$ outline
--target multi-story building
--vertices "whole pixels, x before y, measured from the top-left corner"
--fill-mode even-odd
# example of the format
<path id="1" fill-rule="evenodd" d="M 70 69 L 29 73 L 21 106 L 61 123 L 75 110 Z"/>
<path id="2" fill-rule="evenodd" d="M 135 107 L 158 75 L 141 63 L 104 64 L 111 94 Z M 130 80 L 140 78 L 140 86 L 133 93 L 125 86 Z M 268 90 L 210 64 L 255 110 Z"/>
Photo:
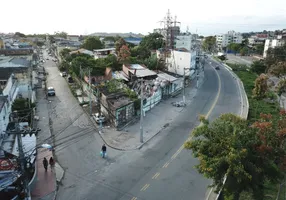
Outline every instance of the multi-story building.
<path id="1" fill-rule="evenodd" d="M 258 34 L 254 35 L 248 38 L 248 41 L 249 45 L 253 45 L 264 44 L 265 40 L 269 37 L 268 34 Z"/>
<path id="2" fill-rule="evenodd" d="M 216 35 L 216 43 L 219 50 L 220 48 L 220 50 L 226 47 L 230 44 L 233 43 L 241 44 L 243 39 L 242 35 L 240 33 L 233 31 L 228 31 L 226 34 Z"/>
<path id="3" fill-rule="evenodd" d="M 18 94 L 18 83 L 14 76 L 14 74 L 9 73 L 5 73 L 0 70 L 0 135 L 2 135 L 5 133 L 7 126 L 9 122 L 9 116 L 11 112 L 12 108 L 12 104 L 16 98 Z M 2 136 L 0 136 L 1 140 Z"/>
<path id="4" fill-rule="evenodd" d="M 195 64 L 197 53 L 196 51 L 189 51 L 186 49 L 182 49 L 184 48 L 180 49 L 170 50 L 167 55 L 166 58 L 166 66 L 168 69 L 168 71 L 182 76 L 185 74 L 187 76 L 192 76 L 194 73 Z M 160 52 L 160 50 L 157 50 L 157 57 L 160 58 L 161 58 L 163 54 L 164 57 L 165 52 Z"/>
<path id="5" fill-rule="evenodd" d="M 286 40 L 284 39 L 283 39 L 282 35 L 277 36 L 275 39 L 266 39 L 265 42 L 263 56 L 263 58 L 266 58 L 267 56 L 267 52 L 269 48 L 274 48 L 278 46 L 283 46 L 286 42 L 285 42 Z"/>
<path id="6" fill-rule="evenodd" d="M 192 51 L 196 49 L 198 41 L 198 37 L 197 34 L 192 34 L 188 32 L 186 33 L 181 33 L 180 35 L 176 36 L 175 43 L 175 47 L 176 49 L 180 49 L 182 48 L 186 49 L 191 52 Z"/>

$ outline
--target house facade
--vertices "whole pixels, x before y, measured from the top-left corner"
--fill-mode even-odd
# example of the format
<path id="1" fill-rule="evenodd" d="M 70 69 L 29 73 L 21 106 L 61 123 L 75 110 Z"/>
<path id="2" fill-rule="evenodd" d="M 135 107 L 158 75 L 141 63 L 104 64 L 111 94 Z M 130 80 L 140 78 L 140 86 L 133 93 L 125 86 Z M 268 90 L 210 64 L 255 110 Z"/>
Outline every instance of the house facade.
<path id="1" fill-rule="evenodd" d="M 111 54 L 115 54 L 115 48 L 107 48 L 105 49 L 99 49 L 93 50 L 95 60 L 96 59 L 101 58 L 105 58 L 109 55 Z"/>
<path id="2" fill-rule="evenodd" d="M 119 93 L 109 93 L 107 89 L 105 88 L 101 88 L 100 93 L 101 91 L 101 100 L 100 98 L 101 106 L 101 111 L 108 119 L 114 127 L 119 128 L 125 126 L 126 124 L 134 119 L 135 111 L 134 107 L 134 103 L 126 94 L 118 92 Z"/>
<path id="3" fill-rule="evenodd" d="M 169 55 L 166 60 L 167 60 L 167 65 L 168 71 L 182 76 L 185 74 L 185 76 L 191 76 L 194 74 L 196 65 L 196 59 L 197 53 L 196 51 L 192 51 L 190 52 L 186 50 L 171 50 Z"/>

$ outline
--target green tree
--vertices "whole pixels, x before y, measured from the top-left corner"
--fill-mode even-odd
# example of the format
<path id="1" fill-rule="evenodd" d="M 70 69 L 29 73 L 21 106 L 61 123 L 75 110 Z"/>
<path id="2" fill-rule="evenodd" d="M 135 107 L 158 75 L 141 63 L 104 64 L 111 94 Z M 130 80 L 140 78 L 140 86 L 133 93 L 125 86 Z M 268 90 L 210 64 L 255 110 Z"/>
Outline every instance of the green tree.
<path id="1" fill-rule="evenodd" d="M 120 51 L 118 55 L 118 57 L 119 61 L 123 63 L 127 63 L 129 60 L 131 54 L 129 49 L 127 45 L 123 45 L 120 49 Z"/>
<path id="2" fill-rule="evenodd" d="M 260 55 L 263 55 L 264 49 L 264 44 L 259 44 L 254 47 L 255 48 L 255 52 Z"/>
<path id="3" fill-rule="evenodd" d="M 116 38 L 111 36 L 106 36 L 105 38 L 104 36 L 104 41 L 111 41 L 115 42 L 116 40 Z"/>
<path id="4" fill-rule="evenodd" d="M 54 36 L 59 37 L 66 39 L 67 39 L 67 35 L 68 35 L 66 32 L 62 31 L 60 32 L 56 32 L 55 31 Z"/>
<path id="5" fill-rule="evenodd" d="M 216 37 L 214 36 L 208 36 L 207 38 L 206 36 L 203 42 L 202 47 L 205 51 L 209 52 L 213 52 L 216 47 Z"/>
<path id="6" fill-rule="evenodd" d="M 150 34 L 144 37 L 143 37 L 142 41 L 141 41 L 139 46 L 146 49 L 150 51 L 151 50 L 156 50 L 163 47 L 164 45 L 164 39 L 163 35 L 162 35 L 159 33 L 150 33 Z"/>
<path id="7" fill-rule="evenodd" d="M 234 52 L 235 56 L 240 50 L 241 48 L 241 45 L 240 44 L 232 43 L 228 45 L 228 49 Z"/>
<path id="8" fill-rule="evenodd" d="M 105 58 L 104 58 L 106 65 L 106 66 L 110 67 L 114 70 L 120 70 L 122 67 L 120 63 L 119 65 L 119 63 L 116 56 L 114 54 L 110 54 Z"/>
<path id="9" fill-rule="evenodd" d="M 15 32 L 15 34 L 13 35 L 24 38 L 26 37 L 26 35 L 20 32 Z"/>
<path id="10" fill-rule="evenodd" d="M 248 55 L 248 48 L 246 47 L 242 47 L 240 50 L 240 54 L 241 56 L 245 56 Z"/>
<path id="11" fill-rule="evenodd" d="M 44 44 L 44 42 L 38 41 L 36 43 L 37 46 L 42 47 Z"/>
<path id="12" fill-rule="evenodd" d="M 12 111 L 17 111 L 17 114 L 21 122 L 27 122 L 31 123 L 31 118 L 32 108 L 36 107 L 35 106 L 35 104 L 28 101 L 31 101 L 27 98 L 28 99 L 22 98 L 18 98 L 17 100 L 16 98 L 12 105 Z"/>
<path id="13" fill-rule="evenodd" d="M 62 71 L 68 71 L 70 66 L 68 62 L 66 61 L 62 61 L 59 65 L 59 70 Z"/>
<path id="14" fill-rule="evenodd" d="M 59 53 L 62 60 L 67 60 L 70 56 L 70 54 L 71 50 L 67 48 L 64 48 L 64 49 L 59 52 L 61 53 Z"/>
<path id="15" fill-rule="evenodd" d="M 116 54 L 119 55 L 121 47 L 124 45 L 126 45 L 126 41 L 122 38 L 120 38 L 115 42 Z"/>
<path id="16" fill-rule="evenodd" d="M 273 65 L 279 62 L 285 62 L 286 60 L 286 44 L 282 45 L 284 46 L 280 46 L 273 48 L 269 48 L 267 52 L 267 57 L 266 55 L 265 62 L 268 67 L 269 66 Z"/>
<path id="17" fill-rule="evenodd" d="M 277 62 L 274 64 L 272 64 L 268 70 L 268 73 L 276 76 L 280 78 L 281 77 L 285 75 L 286 73 L 286 63 L 285 61 L 283 62 Z"/>
<path id="18" fill-rule="evenodd" d="M 48 38 L 50 42 L 51 43 L 55 43 L 55 39 L 54 36 L 50 35 L 49 34 Z"/>
<path id="19" fill-rule="evenodd" d="M 163 68 L 161 67 L 163 66 L 159 65 L 157 58 L 157 56 L 155 55 L 152 56 L 144 60 L 143 63 L 144 64 L 151 70 L 158 70 Z"/>
<path id="20" fill-rule="evenodd" d="M 82 43 L 82 48 L 92 51 L 95 49 L 100 49 L 104 48 L 104 44 L 102 43 L 98 37 L 94 36 L 89 36 L 91 37 L 88 37 L 85 39 L 83 45 Z"/>
<path id="21" fill-rule="evenodd" d="M 260 76 L 256 78 L 254 87 L 253 92 L 253 97 L 259 99 L 261 99 L 265 97 L 268 90 L 267 79 L 268 81 L 268 76 L 264 74 L 261 74 Z"/>
<path id="22" fill-rule="evenodd" d="M 250 70 L 255 73 L 258 74 L 265 73 L 267 68 L 267 67 L 263 61 L 261 60 L 257 60 L 259 61 L 254 61 L 251 65 Z"/>
<path id="23" fill-rule="evenodd" d="M 272 119 L 272 115 L 262 115 L 260 120 L 250 126 L 246 120 L 232 114 L 223 114 L 211 123 L 203 117 L 201 117 L 202 126 L 200 126 L 192 132 L 193 139 L 185 143 L 185 148 L 192 150 L 194 156 L 199 159 L 199 163 L 196 167 L 200 173 L 204 174 L 208 178 L 213 179 L 213 186 L 216 186 L 217 191 L 223 188 L 228 194 L 233 194 L 233 200 L 238 200 L 242 191 L 251 191 L 255 200 L 260 200 L 264 198 L 264 187 L 263 183 L 267 180 L 273 183 L 277 183 L 282 177 L 282 171 L 280 169 L 284 167 L 285 163 L 285 150 L 282 144 L 285 142 L 286 128 L 285 114 L 277 124 L 281 126 L 276 126 Z M 223 185 L 225 174 L 227 178 Z"/>

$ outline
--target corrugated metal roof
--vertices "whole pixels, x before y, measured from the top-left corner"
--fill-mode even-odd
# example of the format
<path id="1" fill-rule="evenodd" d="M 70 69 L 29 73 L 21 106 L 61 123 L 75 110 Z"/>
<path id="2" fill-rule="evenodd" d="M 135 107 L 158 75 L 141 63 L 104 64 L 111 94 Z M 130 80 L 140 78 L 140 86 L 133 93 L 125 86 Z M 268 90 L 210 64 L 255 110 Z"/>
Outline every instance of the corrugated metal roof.
<path id="1" fill-rule="evenodd" d="M 157 74 L 158 78 L 172 82 L 177 80 L 177 78 L 172 76 L 168 74 L 163 72 L 160 72 Z"/>
<path id="2" fill-rule="evenodd" d="M 136 77 L 141 78 L 149 76 L 154 76 L 157 74 L 154 71 L 150 70 L 143 65 L 137 64 L 131 64 L 129 65 L 125 65 L 132 74 L 136 75 Z"/>

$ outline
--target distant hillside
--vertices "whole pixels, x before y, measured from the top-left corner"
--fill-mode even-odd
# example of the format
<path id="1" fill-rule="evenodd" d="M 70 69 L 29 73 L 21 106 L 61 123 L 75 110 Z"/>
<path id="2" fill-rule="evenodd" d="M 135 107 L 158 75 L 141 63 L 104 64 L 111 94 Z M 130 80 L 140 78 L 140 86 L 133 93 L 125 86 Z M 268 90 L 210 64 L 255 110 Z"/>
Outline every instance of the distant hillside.
<path id="1" fill-rule="evenodd" d="M 126 37 L 140 37 L 138 38 L 144 37 L 144 35 L 139 33 L 140 34 L 130 33 L 109 33 L 99 32 L 97 33 L 93 33 L 89 35 L 92 36 L 100 36 L 104 37 L 111 36 L 113 37 L 118 36 L 125 38 Z"/>

